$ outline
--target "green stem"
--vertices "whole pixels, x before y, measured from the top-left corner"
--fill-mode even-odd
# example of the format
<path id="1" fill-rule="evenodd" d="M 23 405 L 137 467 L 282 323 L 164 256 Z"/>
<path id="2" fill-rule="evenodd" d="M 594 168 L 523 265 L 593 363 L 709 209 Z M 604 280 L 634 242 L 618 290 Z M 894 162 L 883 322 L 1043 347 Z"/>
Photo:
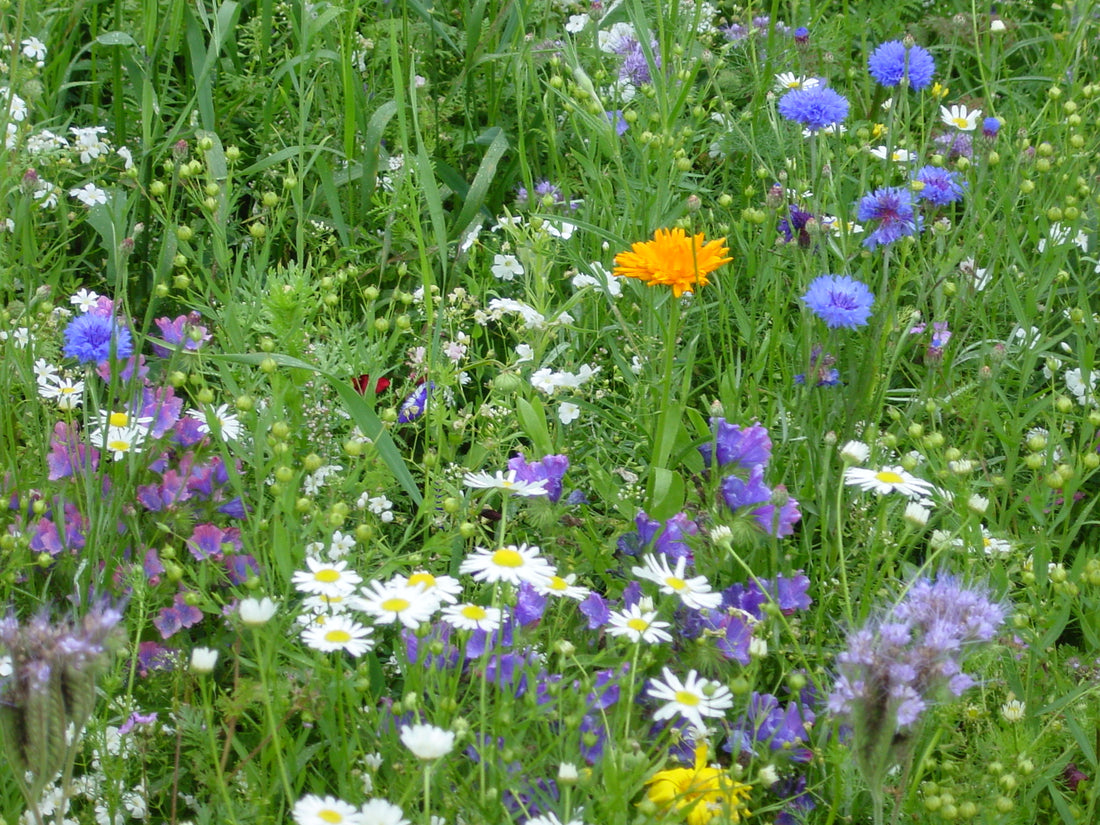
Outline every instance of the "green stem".
<path id="1" fill-rule="evenodd" d="M 263 700 L 272 742 L 275 752 L 280 774 L 280 778 L 288 804 L 292 803 L 296 798 L 290 782 L 282 751 L 277 721 L 271 699 L 271 692 L 268 685 L 267 672 L 268 657 L 264 655 L 259 663 L 259 668 Z M 257 649 L 260 650 L 259 630 L 254 627 L 253 634 Z"/>

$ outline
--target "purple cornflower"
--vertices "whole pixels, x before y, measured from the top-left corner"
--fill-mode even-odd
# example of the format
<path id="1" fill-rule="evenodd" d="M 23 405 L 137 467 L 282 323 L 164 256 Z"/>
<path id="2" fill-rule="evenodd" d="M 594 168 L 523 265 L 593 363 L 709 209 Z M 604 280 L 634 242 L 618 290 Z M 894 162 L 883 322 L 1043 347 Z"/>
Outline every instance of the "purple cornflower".
<path id="1" fill-rule="evenodd" d="M 988 117 L 983 120 L 982 127 L 982 132 L 983 136 L 991 140 L 997 137 L 1001 126 L 1001 123 L 999 119 L 995 117 Z"/>
<path id="2" fill-rule="evenodd" d="M 765 465 L 770 461 L 772 445 L 767 429 L 758 423 L 743 429 L 738 425 L 728 423 L 724 418 L 716 417 L 709 420 L 715 434 L 713 440 L 699 446 L 699 450 L 707 467 L 711 467 L 712 459 L 716 457 L 719 467 L 726 467 L 732 464 L 739 468 L 748 470 L 757 465 Z"/>
<path id="3" fill-rule="evenodd" d="M 858 203 L 857 213 L 859 221 L 878 221 L 878 226 L 862 241 L 865 247 L 872 249 L 879 245 L 887 245 L 905 236 L 916 234 L 921 227 L 921 217 L 915 213 L 913 195 L 909 189 L 900 187 L 884 187 L 864 196 Z"/>
<path id="4" fill-rule="evenodd" d="M 926 708 L 945 693 L 958 697 L 975 681 L 961 670 L 962 661 L 974 644 L 991 641 L 1006 618 L 1006 608 L 981 587 L 967 587 L 951 575 L 940 575 L 937 580 L 924 579 L 914 583 L 899 602 L 884 615 L 849 635 L 847 649 L 837 656 L 838 674 L 827 706 L 851 728 L 855 761 L 872 787 L 878 787 L 886 772 L 903 757 L 910 730 L 918 725 Z"/>
<path id="5" fill-rule="evenodd" d="M 810 34 L 808 28 L 804 26 L 799 26 L 793 32 L 793 37 L 796 43 L 800 45 L 804 45 L 808 43 L 810 38 Z"/>
<path id="6" fill-rule="evenodd" d="M 873 294 L 865 284 L 848 276 L 830 274 L 820 276 L 813 280 L 801 300 L 830 328 L 845 328 L 850 329 L 867 325 L 875 299 Z"/>
<path id="7" fill-rule="evenodd" d="M 886 87 L 894 87 L 906 80 L 911 88 L 918 91 L 926 87 L 931 81 L 935 69 L 934 60 L 928 51 L 916 44 L 908 48 L 902 41 L 894 40 L 882 43 L 872 53 L 868 61 L 868 67 L 871 75 L 878 83 Z"/>
<path id="8" fill-rule="evenodd" d="M 792 205 L 789 209 L 788 216 L 780 220 L 777 225 L 777 230 L 782 233 L 786 242 L 791 243 L 797 237 L 798 245 L 803 248 L 811 246 L 811 237 L 806 227 L 809 222 L 816 217 L 812 214 Z"/>
<path id="9" fill-rule="evenodd" d="M 960 200 L 968 185 L 966 181 L 959 178 L 959 173 L 931 165 L 923 167 L 914 174 L 914 179 L 924 185 L 917 194 L 919 199 L 926 201 L 934 206 L 942 206 Z"/>
<path id="10" fill-rule="evenodd" d="M 815 345 L 811 350 L 809 362 L 809 379 L 815 387 L 834 386 L 840 383 L 839 372 L 835 367 L 836 359 L 833 355 L 824 352 L 820 345 Z M 794 382 L 799 385 L 807 383 L 807 373 L 801 373 L 794 376 Z"/>
<path id="11" fill-rule="evenodd" d="M 133 351 L 132 337 L 129 329 L 118 324 L 113 317 L 102 315 L 93 311 L 78 316 L 72 320 L 64 330 L 64 356 L 76 358 L 82 364 L 106 362 L 113 355 L 116 360 L 129 358 Z"/>
<path id="12" fill-rule="evenodd" d="M 788 120 L 801 124 L 812 133 L 840 123 L 849 115 L 849 101 L 834 90 L 823 85 L 806 88 L 795 88 L 786 92 L 780 100 L 778 106 L 779 113 Z"/>
<path id="13" fill-rule="evenodd" d="M 559 454 L 547 456 L 537 461 L 528 463 L 521 452 L 508 461 L 508 468 L 516 473 L 516 481 L 532 482 L 546 481 L 547 498 L 554 503 L 560 500 L 563 490 L 562 480 L 569 467 L 569 460 L 567 456 Z"/>

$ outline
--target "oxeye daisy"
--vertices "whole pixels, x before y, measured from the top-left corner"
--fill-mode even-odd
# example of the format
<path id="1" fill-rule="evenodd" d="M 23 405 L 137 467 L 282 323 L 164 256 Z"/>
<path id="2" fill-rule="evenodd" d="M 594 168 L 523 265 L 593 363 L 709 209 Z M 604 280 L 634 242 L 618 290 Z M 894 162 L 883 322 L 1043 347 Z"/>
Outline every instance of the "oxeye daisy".
<path id="1" fill-rule="evenodd" d="M 325 617 L 303 631 L 301 635 L 302 640 L 311 648 L 323 652 L 345 651 L 354 657 L 360 656 L 372 649 L 375 643 L 371 637 L 372 629 L 343 615 L 336 615 L 329 617 Z"/>
<path id="2" fill-rule="evenodd" d="M 371 582 L 368 589 L 357 605 L 357 609 L 374 617 L 376 624 L 391 624 L 397 622 L 414 631 L 423 623 L 430 620 L 438 606 L 436 598 L 419 588 L 400 584 Z"/>
<path id="3" fill-rule="evenodd" d="M 340 825 L 345 822 L 351 825 L 361 825 L 360 812 L 353 806 L 343 801 L 330 796 L 322 797 L 315 795 L 307 795 L 296 802 L 292 810 L 292 816 L 296 825 Z"/>
<path id="4" fill-rule="evenodd" d="M 383 799 L 372 799 L 363 805 L 360 811 L 359 825 L 409 825 L 409 821 L 404 817 L 402 809 L 398 806 Z"/>
<path id="5" fill-rule="evenodd" d="M 706 243 L 703 232 L 688 238 L 683 228 L 657 229 L 652 240 L 632 244 L 631 251 L 621 252 L 615 256 L 614 276 L 635 278 L 651 286 L 670 286 L 675 297 L 679 297 L 685 292 L 693 292 L 709 283 L 707 276 L 723 264 L 732 261 L 722 239 Z"/>
<path id="6" fill-rule="evenodd" d="M 589 589 L 575 584 L 576 574 L 571 574 L 567 576 L 554 575 L 547 584 L 535 587 L 540 595 L 573 599 L 577 601 L 583 601 L 590 593 Z"/>
<path id="7" fill-rule="evenodd" d="M 441 616 L 443 620 L 457 630 L 479 630 L 490 633 L 500 628 L 502 617 L 502 611 L 494 607 L 487 607 L 471 603 L 464 603 L 449 606 L 443 609 Z"/>
<path id="8" fill-rule="evenodd" d="M 792 72 L 785 72 L 777 75 L 774 80 L 774 86 L 777 91 L 785 91 L 790 89 L 809 88 L 815 87 L 820 85 L 820 80 L 817 78 L 797 75 Z"/>
<path id="9" fill-rule="evenodd" d="M 484 471 L 474 472 L 467 472 L 464 477 L 465 486 L 475 489 L 491 489 L 518 496 L 531 497 L 547 495 L 547 484 L 546 480 L 534 481 L 521 481 L 516 479 L 516 471 L 511 470 L 507 472 L 499 471 L 492 475 Z"/>
<path id="10" fill-rule="evenodd" d="M 298 591 L 306 594 L 322 596 L 331 599 L 348 597 L 362 581 L 361 577 L 352 570 L 347 570 L 347 561 L 326 562 L 316 558 L 307 556 L 305 560 L 309 570 L 294 572 L 292 582 Z"/>
<path id="11" fill-rule="evenodd" d="M 947 125 L 955 127 L 958 131 L 973 131 L 977 128 L 978 120 L 982 114 L 981 110 L 970 110 L 964 105 L 957 104 L 950 107 L 941 106 L 941 119 Z"/>
<path id="12" fill-rule="evenodd" d="M 870 468 L 848 467 L 844 473 L 845 484 L 882 495 L 896 492 L 911 498 L 923 498 L 934 492 L 935 488 L 932 484 L 914 476 L 900 466 L 889 466 L 878 470 Z"/>
<path id="13" fill-rule="evenodd" d="M 456 602 L 462 588 L 461 583 L 456 579 L 448 575 L 435 576 L 427 571 L 419 570 L 408 576 L 396 576 L 390 581 L 395 584 L 401 584 L 420 589 L 426 594 L 434 598 L 438 605 Z"/>
<path id="14" fill-rule="evenodd" d="M 195 409 L 188 412 L 188 416 L 200 422 L 198 428 L 199 432 L 203 434 L 209 434 L 213 431 L 210 425 L 212 421 L 216 423 L 218 433 L 224 442 L 240 440 L 241 426 L 237 415 L 230 412 L 227 404 L 223 404 L 214 409 L 206 411 Z"/>
<path id="15" fill-rule="evenodd" d="M 539 547 L 521 544 L 500 547 L 495 549 L 475 548 L 475 552 L 461 563 L 459 572 L 470 575 L 477 581 L 492 583 L 499 582 L 506 582 L 517 586 L 525 581 L 536 587 L 548 584 L 555 574 L 553 566 L 541 555 Z"/>
<path id="16" fill-rule="evenodd" d="M 610 616 L 610 620 L 606 630 L 609 635 L 626 637 L 632 642 L 636 643 L 643 642 L 650 644 L 672 641 L 672 636 L 664 629 L 670 627 L 669 623 L 656 620 L 657 612 L 653 610 L 643 610 L 637 603 L 621 611 L 613 611 Z"/>
<path id="17" fill-rule="evenodd" d="M 664 703 L 654 715 L 654 722 L 681 716 L 699 730 L 704 731 L 706 727 L 705 718 L 721 718 L 726 710 L 733 706 L 733 698 L 730 690 L 719 682 L 700 678 L 695 670 L 690 670 L 683 682 L 665 666 L 662 672 L 663 680 L 651 679 L 645 695 Z"/>
<path id="18" fill-rule="evenodd" d="M 689 579 L 685 578 L 686 557 L 677 558 L 675 569 L 670 568 L 668 557 L 650 554 L 644 558 L 644 566 L 632 568 L 632 573 L 636 576 L 655 582 L 663 593 L 679 596 L 685 606 L 696 609 L 715 609 L 722 603 L 722 594 L 713 592 L 705 577 L 699 576 Z"/>

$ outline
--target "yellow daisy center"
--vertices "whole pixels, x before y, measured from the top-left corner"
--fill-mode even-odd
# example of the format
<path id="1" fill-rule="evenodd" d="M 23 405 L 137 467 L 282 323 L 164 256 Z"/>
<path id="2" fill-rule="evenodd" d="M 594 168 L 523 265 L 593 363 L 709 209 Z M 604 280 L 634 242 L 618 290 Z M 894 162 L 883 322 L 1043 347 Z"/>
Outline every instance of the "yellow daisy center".
<path id="1" fill-rule="evenodd" d="M 436 579 L 432 574 L 424 572 L 417 572 L 409 577 L 408 584 L 412 586 L 422 585 L 425 590 L 432 588 L 436 586 Z"/>
<path id="2" fill-rule="evenodd" d="M 676 702 L 685 706 L 694 707 L 700 704 L 700 697 L 697 695 L 688 691 L 676 691 L 675 696 Z"/>
<path id="3" fill-rule="evenodd" d="M 65 394 L 70 394 L 76 391 L 75 387 L 71 386 L 63 386 L 59 388 L 60 393 Z"/>
<path id="4" fill-rule="evenodd" d="M 110 426 L 117 427 L 124 427 L 128 425 L 129 419 L 128 414 L 124 412 L 112 412 L 109 417 L 108 421 Z"/>
<path id="5" fill-rule="evenodd" d="M 884 470 L 876 473 L 875 478 L 879 481 L 888 484 L 896 485 L 904 483 L 905 479 L 899 474 L 893 471 Z"/>
<path id="6" fill-rule="evenodd" d="M 484 608 L 478 605 L 474 605 L 470 604 L 463 607 L 460 612 L 464 618 L 475 621 L 479 621 L 487 618 L 488 614 Z"/>
<path id="7" fill-rule="evenodd" d="M 130 443 L 125 440 L 115 440 L 107 441 L 107 449 L 112 452 L 127 452 L 130 448 Z"/>
<path id="8" fill-rule="evenodd" d="M 969 127 L 969 121 L 965 118 L 959 117 L 955 117 L 951 119 L 955 126 L 960 129 L 965 129 Z"/>
<path id="9" fill-rule="evenodd" d="M 554 591 L 565 591 L 569 586 L 565 579 L 556 575 L 552 577 L 547 589 Z"/>
<path id="10" fill-rule="evenodd" d="M 340 578 L 340 572 L 332 568 L 326 568 L 315 573 L 315 579 L 322 583 L 332 583 L 338 581 Z"/>
<path id="11" fill-rule="evenodd" d="M 325 633 L 324 638 L 327 642 L 339 644 L 343 644 L 352 640 L 351 634 L 345 630 L 341 629 L 334 629 Z"/>
<path id="12" fill-rule="evenodd" d="M 673 576 L 665 577 L 665 584 L 673 590 L 678 591 L 685 589 L 687 585 L 686 581 L 681 578 Z"/>
<path id="13" fill-rule="evenodd" d="M 409 608 L 411 604 L 408 600 L 398 597 L 393 597 L 382 602 L 381 607 L 388 612 L 401 612 Z"/>
<path id="14" fill-rule="evenodd" d="M 492 562 L 496 567 L 513 568 L 518 568 L 523 566 L 524 562 L 523 556 L 515 550 L 508 548 L 499 548 L 492 556 Z"/>
<path id="15" fill-rule="evenodd" d="M 323 822 L 330 823 L 340 823 L 344 821 L 343 815 L 338 812 L 331 809 L 326 809 L 319 812 L 318 816 Z"/>
<path id="16" fill-rule="evenodd" d="M 626 626 L 630 629 L 635 631 L 641 633 L 649 628 L 649 622 L 640 618 L 631 618 L 626 622 Z"/>

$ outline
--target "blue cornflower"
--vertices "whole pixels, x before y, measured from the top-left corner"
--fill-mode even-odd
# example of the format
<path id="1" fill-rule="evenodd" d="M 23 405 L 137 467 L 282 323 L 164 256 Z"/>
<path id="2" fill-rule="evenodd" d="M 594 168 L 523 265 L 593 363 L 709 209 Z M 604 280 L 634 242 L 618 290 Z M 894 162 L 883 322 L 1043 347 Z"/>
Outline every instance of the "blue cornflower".
<path id="1" fill-rule="evenodd" d="M 918 192 L 918 197 L 935 206 L 942 206 L 961 199 L 968 182 L 960 179 L 956 172 L 933 166 L 924 166 L 914 175 L 914 179 L 923 184 L 923 188 Z"/>
<path id="2" fill-rule="evenodd" d="M 793 35 L 795 42 L 801 45 L 808 43 L 810 36 L 808 28 L 804 26 L 800 26 L 793 31 Z"/>
<path id="3" fill-rule="evenodd" d="M 899 187 L 886 187 L 864 196 L 858 203 L 857 215 L 860 221 L 878 221 L 879 225 L 864 239 L 863 245 L 870 249 L 880 245 L 892 243 L 902 237 L 917 233 L 921 225 L 921 217 L 915 214 L 913 193 L 908 189 Z"/>
<path id="4" fill-rule="evenodd" d="M 982 133 L 984 137 L 991 139 L 996 138 L 1001 126 L 1001 123 L 999 119 L 995 117 L 988 117 L 983 120 L 982 127 Z"/>
<path id="5" fill-rule="evenodd" d="M 133 349 L 131 333 L 128 328 L 120 325 L 110 316 L 90 312 L 78 316 L 71 321 L 64 331 L 64 355 L 75 358 L 82 363 L 98 363 L 106 361 L 113 355 L 118 361 L 132 356 Z"/>
<path id="6" fill-rule="evenodd" d="M 882 43 L 873 51 L 868 61 L 869 71 L 873 78 L 883 86 L 892 87 L 899 85 L 903 80 L 907 80 L 909 86 L 915 90 L 921 90 L 930 84 L 935 68 L 934 61 L 929 52 L 920 46 L 914 45 L 907 49 L 903 42 L 895 40 Z"/>
<path id="7" fill-rule="evenodd" d="M 433 382 L 424 382 L 403 401 L 399 411 L 397 422 L 401 424 L 409 423 L 418 419 L 424 414 L 428 403 L 430 392 L 435 386 Z"/>
<path id="8" fill-rule="evenodd" d="M 849 101 L 834 90 L 824 85 L 792 89 L 784 94 L 778 105 L 779 112 L 784 118 L 801 124 L 813 132 L 838 124 L 848 117 L 849 109 Z"/>
<path id="9" fill-rule="evenodd" d="M 715 433 L 713 440 L 699 446 L 699 450 L 707 467 L 711 466 L 712 458 L 716 458 L 719 466 L 724 468 L 731 464 L 742 469 L 750 469 L 757 465 L 767 465 L 770 461 L 772 445 L 767 429 L 758 423 L 743 429 L 738 425 L 728 423 L 723 417 L 713 417 L 710 421 Z"/>
<path id="10" fill-rule="evenodd" d="M 866 325 L 874 302 L 874 295 L 865 284 L 848 276 L 836 275 L 822 275 L 812 281 L 802 298 L 803 302 L 831 328 L 853 328 Z"/>

